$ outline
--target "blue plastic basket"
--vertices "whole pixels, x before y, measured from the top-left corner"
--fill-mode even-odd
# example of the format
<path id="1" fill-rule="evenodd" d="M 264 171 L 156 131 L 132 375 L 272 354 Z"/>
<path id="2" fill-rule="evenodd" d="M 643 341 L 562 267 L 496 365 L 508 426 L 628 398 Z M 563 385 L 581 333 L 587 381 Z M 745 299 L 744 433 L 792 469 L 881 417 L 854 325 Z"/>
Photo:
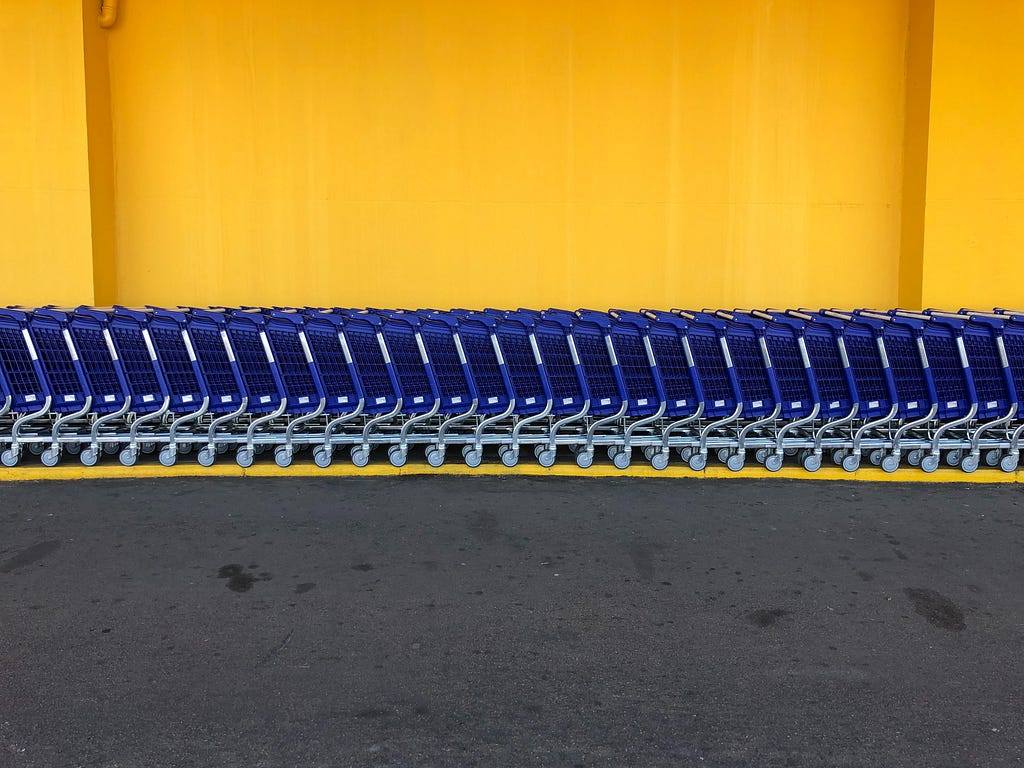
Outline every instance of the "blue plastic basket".
<path id="1" fill-rule="evenodd" d="M 182 414 L 196 412 L 209 395 L 191 338 L 188 333 L 185 313 L 152 308 L 148 327 L 160 366 L 170 394 L 170 412 Z"/>
<path id="2" fill-rule="evenodd" d="M 305 331 L 303 314 L 288 310 L 271 310 L 267 315 L 266 334 L 284 386 L 284 392 L 287 399 L 286 413 L 295 416 L 307 414 L 317 410 L 326 397 Z"/>
<path id="3" fill-rule="evenodd" d="M 277 410 L 286 396 L 284 383 L 266 333 L 266 318 L 262 313 L 243 310 L 235 310 L 225 314 L 227 334 L 241 373 L 249 399 L 247 409 L 250 414 L 267 414 Z"/>
<path id="4" fill-rule="evenodd" d="M 440 412 L 447 415 L 455 415 L 468 412 L 477 398 L 473 385 L 472 374 L 464 354 L 461 350 L 461 339 L 458 335 L 458 317 L 444 313 L 433 314 L 425 312 L 419 314 L 421 322 L 420 331 L 441 400 Z"/>
<path id="5" fill-rule="evenodd" d="M 496 316 L 498 320 L 495 330 L 495 335 L 507 368 L 516 404 L 515 413 L 521 416 L 533 415 L 543 411 L 550 399 L 550 394 L 543 370 L 537 359 L 530 338 L 535 320 L 527 314 L 512 312 L 505 312 L 498 316 L 496 309 L 488 313 Z"/>
<path id="6" fill-rule="evenodd" d="M 841 338 L 843 343 L 842 348 L 846 353 L 854 382 L 858 407 L 858 419 L 877 419 L 889 414 L 897 398 L 895 382 L 887 357 L 883 358 L 880 345 L 885 324 L 881 321 L 830 311 L 816 315 L 822 322 L 837 321 L 842 323 Z"/>
<path id="7" fill-rule="evenodd" d="M 581 310 L 576 313 L 572 334 L 578 353 L 591 397 L 591 415 L 606 416 L 618 413 L 629 399 L 614 351 L 610 344 L 611 319 L 604 313 L 588 310 Z"/>
<path id="8" fill-rule="evenodd" d="M 428 361 L 425 357 L 426 350 L 421 348 L 417 340 L 421 320 L 416 314 L 377 310 L 376 314 L 382 319 L 382 334 L 394 367 L 403 400 L 403 412 L 410 415 L 425 413 L 431 411 L 438 399 L 437 387 Z"/>
<path id="9" fill-rule="evenodd" d="M 451 313 L 459 319 L 458 331 L 473 379 L 474 387 L 479 397 L 478 412 L 483 415 L 495 415 L 506 411 L 513 396 L 512 386 L 503 360 L 499 356 L 492 335 L 497 322 L 495 317 L 483 313 L 455 310 Z"/>
<path id="10" fill-rule="evenodd" d="M 659 412 L 663 404 L 667 405 L 664 391 L 656 363 L 648 353 L 650 320 L 641 313 L 613 309 L 609 314 L 613 320 L 610 330 L 611 343 L 615 352 L 629 405 L 626 415 L 637 418 L 651 416 Z"/>
<path id="11" fill-rule="evenodd" d="M 538 345 L 553 403 L 552 413 L 559 417 L 581 413 L 590 397 L 582 367 L 571 341 L 572 318 L 547 316 L 540 313 L 528 313 L 534 316 L 534 335 Z M 527 313 L 526 309 L 519 312 Z"/>
<path id="12" fill-rule="evenodd" d="M 694 415 L 703 399 L 695 364 L 687 355 L 686 351 L 689 340 L 686 335 L 688 323 L 680 317 L 669 313 L 649 311 L 645 313 L 651 321 L 648 335 L 657 364 L 657 369 L 666 399 L 665 417 L 676 419 Z"/>
<path id="13" fill-rule="evenodd" d="M 726 322 L 725 336 L 743 402 L 743 419 L 759 419 L 770 415 L 780 401 L 777 384 L 771 367 L 767 364 L 760 340 L 765 331 L 764 322 L 736 316 L 729 313 L 719 313 L 718 316 Z"/>
<path id="14" fill-rule="evenodd" d="M 703 416 L 709 419 L 720 419 L 732 414 L 740 401 L 741 394 L 732 366 L 731 358 L 727 356 L 724 342 L 726 323 L 708 314 L 673 310 L 674 314 L 681 316 L 687 323 L 686 336 L 694 361 L 694 366 L 705 405 Z"/>
<path id="15" fill-rule="evenodd" d="M 197 309 L 188 310 L 187 319 L 188 331 L 206 383 L 211 400 L 209 411 L 214 414 L 227 414 L 240 409 L 244 398 L 248 396 L 235 353 L 226 332 L 226 317 L 223 313 Z"/>
<path id="16" fill-rule="evenodd" d="M 159 363 L 148 325 L 149 313 L 116 306 L 109 316 L 109 330 L 122 365 L 131 398 L 131 410 L 137 414 L 147 414 L 160 410 L 169 397 L 168 386 Z"/>
<path id="17" fill-rule="evenodd" d="M 306 335 L 324 392 L 326 400 L 325 412 L 331 415 L 340 415 L 354 412 L 358 407 L 360 400 L 364 400 L 358 375 L 343 331 L 344 317 L 335 313 L 304 310 Z"/>
<path id="18" fill-rule="evenodd" d="M 344 317 L 343 332 L 352 356 L 359 386 L 365 397 L 364 412 L 368 414 L 384 414 L 394 410 L 400 396 L 400 389 L 392 363 L 387 354 L 380 331 L 382 320 L 374 314 L 340 309 L 339 313 Z"/>
<path id="19" fill-rule="evenodd" d="M 0 364 L 6 384 L 12 397 L 12 413 L 33 413 L 42 407 L 47 396 L 52 396 L 52 389 L 40 362 L 37 349 L 28 327 L 29 316 L 23 311 L 0 308 Z"/>
<path id="20" fill-rule="evenodd" d="M 61 310 L 39 309 L 30 314 L 28 320 L 31 339 L 41 367 L 45 373 L 40 380 L 46 391 L 41 392 L 39 402 L 47 395 L 52 396 L 51 409 L 57 413 L 70 413 L 82 410 L 92 392 L 75 344 L 69 332 L 69 314 Z M 92 407 L 95 408 L 95 402 L 91 401 Z"/>

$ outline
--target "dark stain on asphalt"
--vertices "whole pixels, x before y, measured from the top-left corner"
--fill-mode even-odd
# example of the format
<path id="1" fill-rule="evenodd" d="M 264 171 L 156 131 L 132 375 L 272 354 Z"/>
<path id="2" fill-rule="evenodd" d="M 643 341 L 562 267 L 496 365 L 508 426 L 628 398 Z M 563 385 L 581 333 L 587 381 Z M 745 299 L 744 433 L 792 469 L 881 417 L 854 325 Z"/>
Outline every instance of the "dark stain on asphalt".
<path id="1" fill-rule="evenodd" d="M 375 719 L 385 717 L 390 714 L 389 710 L 381 708 L 372 707 L 354 712 L 354 717 L 361 719 Z"/>
<path id="2" fill-rule="evenodd" d="M 366 572 L 374 569 L 373 565 L 369 563 L 361 563 L 352 566 L 352 570 Z"/>
<path id="3" fill-rule="evenodd" d="M 316 587 L 316 583 L 312 582 L 308 582 L 304 583 L 301 583 L 296 586 L 294 590 L 296 594 L 303 594 L 310 591 Z"/>
<path id="4" fill-rule="evenodd" d="M 629 551 L 629 556 L 640 579 L 645 582 L 652 582 L 654 574 L 653 555 L 656 547 L 648 542 L 634 542 Z"/>
<path id="5" fill-rule="evenodd" d="M 760 628 L 767 628 L 775 625 L 779 619 L 789 615 L 789 611 L 781 608 L 769 608 L 765 609 L 758 609 L 747 614 L 747 618 L 751 623 Z"/>
<path id="6" fill-rule="evenodd" d="M 20 552 L 0 565 L 0 573 L 9 573 L 19 568 L 25 567 L 46 557 L 58 550 L 62 543 L 58 540 L 48 540 L 30 546 Z"/>
<path id="7" fill-rule="evenodd" d="M 218 571 L 218 578 L 227 580 L 227 588 L 235 592 L 245 592 L 250 590 L 256 581 L 260 581 L 269 580 L 270 574 L 263 575 L 259 578 L 244 569 L 242 565 L 238 564 L 228 564 L 221 567 Z"/>
<path id="8" fill-rule="evenodd" d="M 962 609 L 949 598 L 933 590 L 925 588 L 906 588 L 905 593 L 910 600 L 916 612 L 923 617 L 932 625 L 950 631 L 963 631 L 966 626 Z"/>

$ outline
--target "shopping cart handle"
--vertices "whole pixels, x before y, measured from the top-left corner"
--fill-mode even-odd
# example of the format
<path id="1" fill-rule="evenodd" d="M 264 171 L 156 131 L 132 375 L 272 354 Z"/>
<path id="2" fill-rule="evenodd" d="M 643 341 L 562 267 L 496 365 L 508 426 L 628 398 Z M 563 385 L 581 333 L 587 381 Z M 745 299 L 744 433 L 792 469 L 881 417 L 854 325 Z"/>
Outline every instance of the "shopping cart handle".
<path id="1" fill-rule="evenodd" d="M 28 319 L 28 314 L 24 311 L 14 308 L 0 308 L 0 317 L 5 317 L 20 323 L 25 323 Z"/>
<path id="2" fill-rule="evenodd" d="M 534 327 L 536 323 L 536 317 L 528 313 L 516 311 L 503 312 L 502 317 L 506 320 L 520 324 L 525 328 L 530 329 Z"/>
<path id="3" fill-rule="evenodd" d="M 208 320 L 221 325 L 226 324 L 226 317 L 224 313 L 219 311 L 195 308 L 190 308 L 188 314 L 191 316 L 196 318 Z"/>
<path id="4" fill-rule="evenodd" d="M 644 330 L 649 329 L 650 325 L 649 319 L 643 314 L 627 310 L 613 309 L 608 314 L 616 321 L 629 324 Z"/>
<path id="5" fill-rule="evenodd" d="M 154 307 L 147 305 L 147 308 L 151 310 L 153 317 L 170 320 L 183 325 L 186 321 L 186 315 L 181 312 Z"/>
<path id="6" fill-rule="evenodd" d="M 295 311 L 275 309 L 270 312 L 271 319 L 285 321 L 292 323 L 293 325 L 301 327 L 304 323 L 304 316 Z"/>
<path id="7" fill-rule="evenodd" d="M 459 320 L 456 316 L 443 312 L 431 312 L 425 313 L 419 312 L 418 315 L 424 323 L 429 323 L 433 322 L 443 324 L 450 328 L 455 328 L 459 325 Z"/>
<path id="8" fill-rule="evenodd" d="M 126 318 L 133 320 L 140 323 L 144 323 L 153 313 L 148 311 L 144 311 L 129 308 L 119 305 L 115 305 L 112 309 L 115 317 Z"/>
<path id="9" fill-rule="evenodd" d="M 542 320 L 554 323 L 565 329 L 571 328 L 573 324 L 573 317 L 570 313 L 559 310 L 549 310 L 542 313 Z"/>
<path id="10" fill-rule="evenodd" d="M 35 317 L 44 317 L 52 319 L 60 323 L 66 323 L 70 321 L 69 313 L 63 310 L 48 308 L 41 308 L 32 312 L 31 315 Z"/>
<path id="11" fill-rule="evenodd" d="M 254 313 L 244 310 L 232 310 L 230 313 L 230 318 L 234 320 L 239 320 L 251 323 L 258 326 L 262 326 L 266 324 L 267 318 L 261 313 Z"/>
<path id="12" fill-rule="evenodd" d="M 580 321 L 594 324 L 606 330 L 611 328 L 611 319 L 607 313 L 586 309 L 578 309 L 575 314 Z"/>
<path id="13" fill-rule="evenodd" d="M 100 323 L 106 323 L 109 319 L 108 314 L 104 311 L 85 306 L 80 306 L 74 310 L 73 314 L 77 317 L 90 319 Z"/>

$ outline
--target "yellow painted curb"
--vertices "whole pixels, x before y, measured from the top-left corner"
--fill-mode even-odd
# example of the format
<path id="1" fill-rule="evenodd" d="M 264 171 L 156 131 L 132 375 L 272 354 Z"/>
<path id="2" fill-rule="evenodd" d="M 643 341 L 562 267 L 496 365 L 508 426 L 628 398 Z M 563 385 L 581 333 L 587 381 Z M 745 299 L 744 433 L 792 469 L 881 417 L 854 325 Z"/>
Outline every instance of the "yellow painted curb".
<path id="1" fill-rule="evenodd" d="M 116 463 L 116 458 L 88 468 L 68 457 L 63 464 L 51 468 L 35 465 L 0 468 L 0 482 L 97 479 L 137 479 L 187 477 L 342 477 L 347 478 L 425 476 L 505 476 L 619 478 L 777 479 L 823 481 L 897 482 L 1013 484 L 1022 482 L 1020 471 L 1009 473 L 987 467 L 969 475 L 955 468 L 943 468 L 930 475 L 909 466 L 891 474 L 870 465 L 850 474 L 836 466 L 826 466 L 812 474 L 798 467 L 785 467 L 775 474 L 755 464 L 735 473 L 723 466 L 712 466 L 701 472 L 694 472 L 684 464 L 670 465 L 665 471 L 657 471 L 645 462 L 637 462 L 625 471 L 608 464 L 596 464 L 586 471 L 567 461 L 547 469 L 528 461 L 510 469 L 495 461 L 473 469 L 454 461 L 436 469 L 425 463 L 410 463 L 400 468 L 393 467 L 384 459 L 360 469 L 341 457 L 325 470 L 310 462 L 298 462 L 287 468 L 280 468 L 270 460 L 242 469 L 227 455 L 211 467 L 203 467 L 187 457 L 171 468 L 154 463 L 145 463 L 129 468 Z"/>

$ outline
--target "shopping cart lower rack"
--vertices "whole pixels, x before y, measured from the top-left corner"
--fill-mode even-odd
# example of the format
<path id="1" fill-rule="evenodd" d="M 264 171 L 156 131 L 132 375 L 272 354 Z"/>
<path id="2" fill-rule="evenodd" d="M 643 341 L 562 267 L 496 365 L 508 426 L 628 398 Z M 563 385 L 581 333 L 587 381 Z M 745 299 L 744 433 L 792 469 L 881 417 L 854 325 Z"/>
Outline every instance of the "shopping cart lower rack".
<path id="1" fill-rule="evenodd" d="M 814 473 L 828 460 L 853 473 L 866 462 L 890 473 L 909 466 L 933 473 L 944 463 L 970 473 L 987 466 L 1010 474 L 1018 469 L 1024 437 L 1024 314 L 1010 310 L 732 309 L 617 310 L 264 308 L 50 307 L 0 309 L 0 462 L 9 468 L 36 456 L 45 467 L 76 458 L 86 466 L 115 459 L 129 468 L 148 458 L 169 467 L 188 456 L 208 467 L 229 450 L 243 468 L 268 451 L 282 468 L 306 453 L 318 467 L 328 467 L 341 450 L 360 468 L 379 455 L 398 468 L 417 457 L 438 468 L 453 454 L 473 468 L 490 459 L 511 468 L 530 455 L 545 468 L 565 459 L 584 469 L 605 458 L 622 470 L 641 457 L 659 471 L 678 461 L 698 472 L 714 460 L 739 473 L 752 460 L 775 473 L 788 462 Z"/>

